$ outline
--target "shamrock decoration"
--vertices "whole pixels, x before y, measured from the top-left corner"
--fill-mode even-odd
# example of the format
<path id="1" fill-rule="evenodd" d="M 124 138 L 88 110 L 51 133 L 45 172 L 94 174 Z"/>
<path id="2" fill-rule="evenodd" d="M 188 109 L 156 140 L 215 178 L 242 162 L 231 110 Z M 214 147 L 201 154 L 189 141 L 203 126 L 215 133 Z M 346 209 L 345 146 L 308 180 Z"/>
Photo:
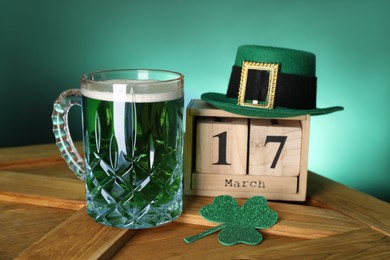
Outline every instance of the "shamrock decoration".
<path id="1" fill-rule="evenodd" d="M 241 208 L 235 199 L 227 195 L 223 195 L 215 198 L 212 204 L 204 206 L 200 210 L 200 215 L 209 221 L 223 223 L 220 225 L 207 230 L 197 235 L 189 237 L 184 239 L 186 243 L 191 243 L 221 229 L 223 230 L 218 235 L 219 242 L 228 246 L 240 243 L 255 245 L 260 243 L 263 239 L 262 234 L 255 229 L 262 229 L 270 227 L 274 225 L 278 218 L 277 212 L 269 208 L 268 207 L 266 199 L 261 196 L 255 196 L 247 200 Z"/>

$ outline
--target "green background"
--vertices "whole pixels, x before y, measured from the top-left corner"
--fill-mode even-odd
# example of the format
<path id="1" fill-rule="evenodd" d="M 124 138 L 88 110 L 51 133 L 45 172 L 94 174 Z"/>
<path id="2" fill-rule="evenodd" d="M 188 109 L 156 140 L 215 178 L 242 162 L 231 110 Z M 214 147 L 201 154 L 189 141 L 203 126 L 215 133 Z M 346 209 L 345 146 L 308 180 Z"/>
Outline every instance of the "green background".
<path id="1" fill-rule="evenodd" d="M 299 49 L 315 53 L 317 57 L 318 94 L 317 101 L 319 107 L 342 105 L 346 111 L 312 118 L 308 169 L 390 202 L 390 107 L 390 28 L 389 1 L 334 0 L 320 1 L 305 0 L 295 1 L 232 0 L 216 1 L 209 0 L 187 1 L 180 0 L 154 1 L 149 0 L 135 1 L 98 1 L 0 0 L 0 105 L 0 147 L 54 142 L 50 118 L 53 100 L 65 89 L 79 88 L 79 78 L 82 73 L 105 69 L 122 68 L 154 68 L 174 70 L 185 74 L 186 102 L 208 91 L 225 92 L 238 45 L 247 44 L 266 45 Z M 71 115 L 71 125 L 75 140 L 81 138 L 80 110 L 75 108 Z"/>

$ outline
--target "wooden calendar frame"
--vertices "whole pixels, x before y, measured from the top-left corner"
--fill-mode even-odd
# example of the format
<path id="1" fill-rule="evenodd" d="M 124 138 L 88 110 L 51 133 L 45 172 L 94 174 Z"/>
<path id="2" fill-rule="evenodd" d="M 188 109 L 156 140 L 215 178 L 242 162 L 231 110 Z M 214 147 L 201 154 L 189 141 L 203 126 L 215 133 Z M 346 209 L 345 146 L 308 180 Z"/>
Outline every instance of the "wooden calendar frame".
<path id="1" fill-rule="evenodd" d="M 207 196 L 215 197 L 221 195 L 230 195 L 237 198 L 247 198 L 258 195 L 264 196 L 269 200 L 296 201 L 305 201 L 307 189 L 308 153 L 310 119 L 310 115 L 301 116 L 286 118 L 273 118 L 279 120 L 297 120 L 301 122 L 302 131 L 301 144 L 300 169 L 297 177 L 263 176 L 253 180 L 253 176 L 243 175 L 237 179 L 237 175 L 234 175 L 235 180 L 245 185 L 238 188 L 231 187 L 223 188 L 219 185 L 215 185 L 215 183 L 228 180 L 232 180 L 233 175 L 197 173 L 195 169 L 196 153 L 196 130 L 197 120 L 201 117 L 236 118 L 253 118 L 230 113 L 213 107 L 203 101 L 192 99 L 186 109 L 186 130 L 184 156 L 184 193 L 188 195 Z M 261 182 L 267 183 L 267 187 L 272 185 L 272 189 L 261 189 Z M 296 182 L 296 188 L 291 188 Z M 255 186 L 260 189 L 254 189 Z"/>

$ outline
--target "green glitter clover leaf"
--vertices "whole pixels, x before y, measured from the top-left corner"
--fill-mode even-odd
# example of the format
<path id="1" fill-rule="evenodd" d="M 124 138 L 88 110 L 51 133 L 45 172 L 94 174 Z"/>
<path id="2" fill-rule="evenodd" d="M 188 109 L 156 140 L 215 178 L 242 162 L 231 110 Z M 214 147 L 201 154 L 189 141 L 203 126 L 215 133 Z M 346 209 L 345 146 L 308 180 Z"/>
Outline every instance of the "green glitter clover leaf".
<path id="1" fill-rule="evenodd" d="M 206 220 L 214 222 L 224 223 L 220 225 L 207 230 L 199 234 L 183 239 L 188 243 L 194 242 L 212 233 L 222 229 L 222 230 L 218 235 L 218 239 L 221 244 L 228 246 L 240 243 L 255 245 L 260 243 L 263 239 L 262 234 L 255 229 L 262 229 L 271 227 L 278 221 L 278 213 L 268 207 L 266 199 L 261 196 L 255 196 L 247 200 L 241 208 L 235 199 L 227 195 L 223 195 L 215 198 L 212 204 L 204 206 L 200 209 L 200 213 Z"/>

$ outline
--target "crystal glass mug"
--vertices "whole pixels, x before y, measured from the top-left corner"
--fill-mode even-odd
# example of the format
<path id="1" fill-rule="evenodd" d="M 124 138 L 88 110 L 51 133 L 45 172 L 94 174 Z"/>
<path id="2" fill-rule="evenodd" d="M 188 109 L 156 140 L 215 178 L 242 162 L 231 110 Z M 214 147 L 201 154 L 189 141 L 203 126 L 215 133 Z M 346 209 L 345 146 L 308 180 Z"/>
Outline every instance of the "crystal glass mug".
<path id="1" fill-rule="evenodd" d="M 121 70 L 101 71 L 82 75 L 80 89 L 71 89 L 63 92 L 54 103 L 52 118 L 53 130 L 58 148 L 69 167 L 86 184 L 87 214 L 99 223 L 114 227 L 136 229 L 153 227 L 175 220 L 182 212 L 183 147 L 184 76 L 176 72 L 157 70 Z M 68 128 L 68 111 L 74 105 L 82 106 L 82 114 L 84 159 L 80 156 L 73 143 Z"/>

